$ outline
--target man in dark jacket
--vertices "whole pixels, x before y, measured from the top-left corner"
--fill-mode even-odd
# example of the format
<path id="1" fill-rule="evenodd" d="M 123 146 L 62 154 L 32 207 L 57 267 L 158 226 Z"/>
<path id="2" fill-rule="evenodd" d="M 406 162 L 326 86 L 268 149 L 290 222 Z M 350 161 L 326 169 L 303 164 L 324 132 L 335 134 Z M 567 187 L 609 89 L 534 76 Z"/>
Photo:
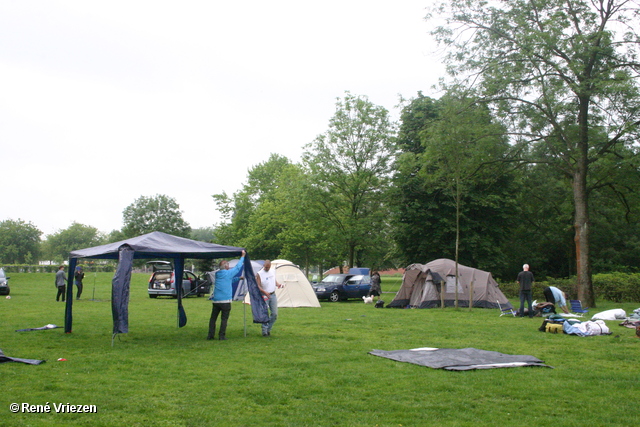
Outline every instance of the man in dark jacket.
<path id="1" fill-rule="evenodd" d="M 520 272 L 517 277 L 517 281 L 520 286 L 520 307 L 519 316 L 524 318 L 524 304 L 526 299 L 528 303 L 528 314 L 531 319 L 534 313 L 532 306 L 532 287 L 534 282 L 534 278 L 533 274 L 529 270 L 529 265 L 524 263 L 523 267 L 523 271 Z"/>
<path id="2" fill-rule="evenodd" d="M 60 265 L 57 274 L 56 272 L 55 284 L 57 288 L 58 292 L 57 291 L 56 301 L 59 301 L 61 296 L 62 301 L 65 302 L 66 286 L 67 277 L 64 269 L 64 265 Z"/>

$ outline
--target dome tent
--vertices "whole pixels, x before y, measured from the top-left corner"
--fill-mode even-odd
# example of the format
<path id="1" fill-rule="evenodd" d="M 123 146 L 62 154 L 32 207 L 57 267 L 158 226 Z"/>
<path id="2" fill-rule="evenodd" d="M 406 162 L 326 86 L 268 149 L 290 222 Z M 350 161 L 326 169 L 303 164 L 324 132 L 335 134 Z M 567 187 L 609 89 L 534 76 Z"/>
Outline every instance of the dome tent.
<path id="1" fill-rule="evenodd" d="M 272 268 L 275 268 L 276 280 L 278 283 L 282 283 L 284 287 L 275 289 L 279 308 L 286 307 L 321 307 L 317 297 L 308 279 L 298 266 L 289 261 L 281 259 L 271 261 Z M 249 293 L 245 298 L 245 303 L 250 303 Z"/>
<path id="2" fill-rule="evenodd" d="M 387 307 L 402 308 L 406 307 L 419 308 L 434 308 L 442 305 L 451 307 L 455 305 L 456 282 L 455 277 L 456 270 L 455 261 L 448 259 L 438 259 L 425 264 L 412 264 L 407 267 L 403 276 L 402 284 L 394 299 Z M 458 307 L 469 307 L 470 293 L 473 287 L 473 307 L 484 308 L 499 308 L 498 302 L 504 308 L 514 308 L 499 288 L 498 284 L 489 272 L 458 264 Z"/>

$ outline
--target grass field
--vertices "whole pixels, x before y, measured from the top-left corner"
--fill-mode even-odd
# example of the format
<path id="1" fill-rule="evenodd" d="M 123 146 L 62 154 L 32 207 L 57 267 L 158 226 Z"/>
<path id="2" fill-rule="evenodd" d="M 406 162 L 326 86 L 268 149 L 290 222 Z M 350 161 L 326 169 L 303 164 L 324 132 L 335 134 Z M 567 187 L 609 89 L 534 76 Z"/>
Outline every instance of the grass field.
<path id="1" fill-rule="evenodd" d="M 64 325 L 64 304 L 55 301 L 54 274 L 11 274 L 12 299 L 0 298 L 0 347 L 7 356 L 47 360 L 39 366 L 16 363 L 0 363 L 0 426 L 429 426 L 518 426 L 522 425 L 591 426 L 634 426 L 640 419 L 635 392 L 640 379 L 638 364 L 640 344 L 634 330 L 618 326 L 619 322 L 608 322 L 612 336 L 582 337 L 538 332 L 542 319 L 499 317 L 498 310 L 439 309 L 423 310 L 377 309 L 360 301 L 333 303 L 323 302 L 321 308 L 282 309 L 271 338 L 262 338 L 259 325 L 253 325 L 247 308 L 247 337 L 244 336 L 244 305 L 234 302 L 226 341 L 206 341 L 211 304 L 204 298 L 188 298 L 184 303 L 189 323 L 183 328 L 176 328 L 176 300 L 147 298 L 145 274 L 133 274 L 128 332 L 111 341 L 110 273 L 87 274 L 83 299 L 74 303 L 73 334 L 64 334 L 63 329 L 23 332 L 14 330 L 50 324 Z M 555 369 L 533 367 L 452 372 L 397 362 L 367 354 L 373 349 L 394 350 L 419 347 L 474 348 L 539 357 Z M 97 413 L 56 413 L 53 404 L 95 405 Z M 52 406 L 51 413 L 11 413 L 10 403 Z M 597 311 L 621 307 L 630 314 L 640 303 L 616 304 L 600 302 Z M 399 279 L 383 279 L 383 291 L 398 290 Z M 388 303 L 394 297 L 390 292 L 382 298 Z"/>

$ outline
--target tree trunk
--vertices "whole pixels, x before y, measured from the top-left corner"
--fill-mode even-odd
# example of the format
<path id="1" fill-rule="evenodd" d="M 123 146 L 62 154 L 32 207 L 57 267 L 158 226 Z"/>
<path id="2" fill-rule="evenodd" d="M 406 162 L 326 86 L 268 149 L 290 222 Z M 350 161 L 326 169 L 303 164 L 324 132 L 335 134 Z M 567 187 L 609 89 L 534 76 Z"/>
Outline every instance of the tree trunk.
<path id="1" fill-rule="evenodd" d="M 350 243 L 349 246 L 348 265 L 349 268 L 353 268 L 354 267 L 355 253 L 355 249 L 356 245 Z"/>
<path id="2" fill-rule="evenodd" d="M 578 156 L 573 175 L 574 217 L 576 260 L 576 271 L 578 284 L 578 299 L 589 307 L 596 307 L 592 283 L 589 249 L 589 219 L 587 183 L 589 138 L 588 133 L 588 102 L 587 98 L 580 98 L 580 112 L 578 118 L 579 128 Z"/>
<path id="3" fill-rule="evenodd" d="M 578 298 L 584 304 L 589 307 L 596 307 L 591 278 L 591 271 L 589 255 L 589 223 L 588 202 L 586 192 L 586 185 L 580 182 L 584 180 L 576 173 L 573 184 L 574 193 L 575 215 L 574 221 L 575 235 L 576 263 L 578 286 Z"/>
<path id="4" fill-rule="evenodd" d="M 456 230 L 455 253 L 455 308 L 457 309 L 459 305 L 458 280 L 459 282 L 458 269 L 459 250 L 460 232 L 460 204 L 461 200 L 459 179 L 456 179 L 456 193 L 455 197 L 456 203 Z"/>

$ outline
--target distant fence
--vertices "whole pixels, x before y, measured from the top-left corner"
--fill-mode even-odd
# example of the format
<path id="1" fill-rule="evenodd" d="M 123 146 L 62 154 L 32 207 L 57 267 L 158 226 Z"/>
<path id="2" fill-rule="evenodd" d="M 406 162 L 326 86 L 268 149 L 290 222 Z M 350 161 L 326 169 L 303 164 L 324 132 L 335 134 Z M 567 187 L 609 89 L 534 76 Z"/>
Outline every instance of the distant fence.
<path id="1" fill-rule="evenodd" d="M 0 265 L 4 269 L 5 273 L 53 273 L 57 272 L 61 264 L 51 265 L 40 265 L 18 264 L 10 264 L 6 265 Z M 116 267 L 115 263 L 100 264 L 92 263 L 79 263 L 85 272 L 114 272 Z M 66 270 L 69 267 L 65 265 Z"/>

